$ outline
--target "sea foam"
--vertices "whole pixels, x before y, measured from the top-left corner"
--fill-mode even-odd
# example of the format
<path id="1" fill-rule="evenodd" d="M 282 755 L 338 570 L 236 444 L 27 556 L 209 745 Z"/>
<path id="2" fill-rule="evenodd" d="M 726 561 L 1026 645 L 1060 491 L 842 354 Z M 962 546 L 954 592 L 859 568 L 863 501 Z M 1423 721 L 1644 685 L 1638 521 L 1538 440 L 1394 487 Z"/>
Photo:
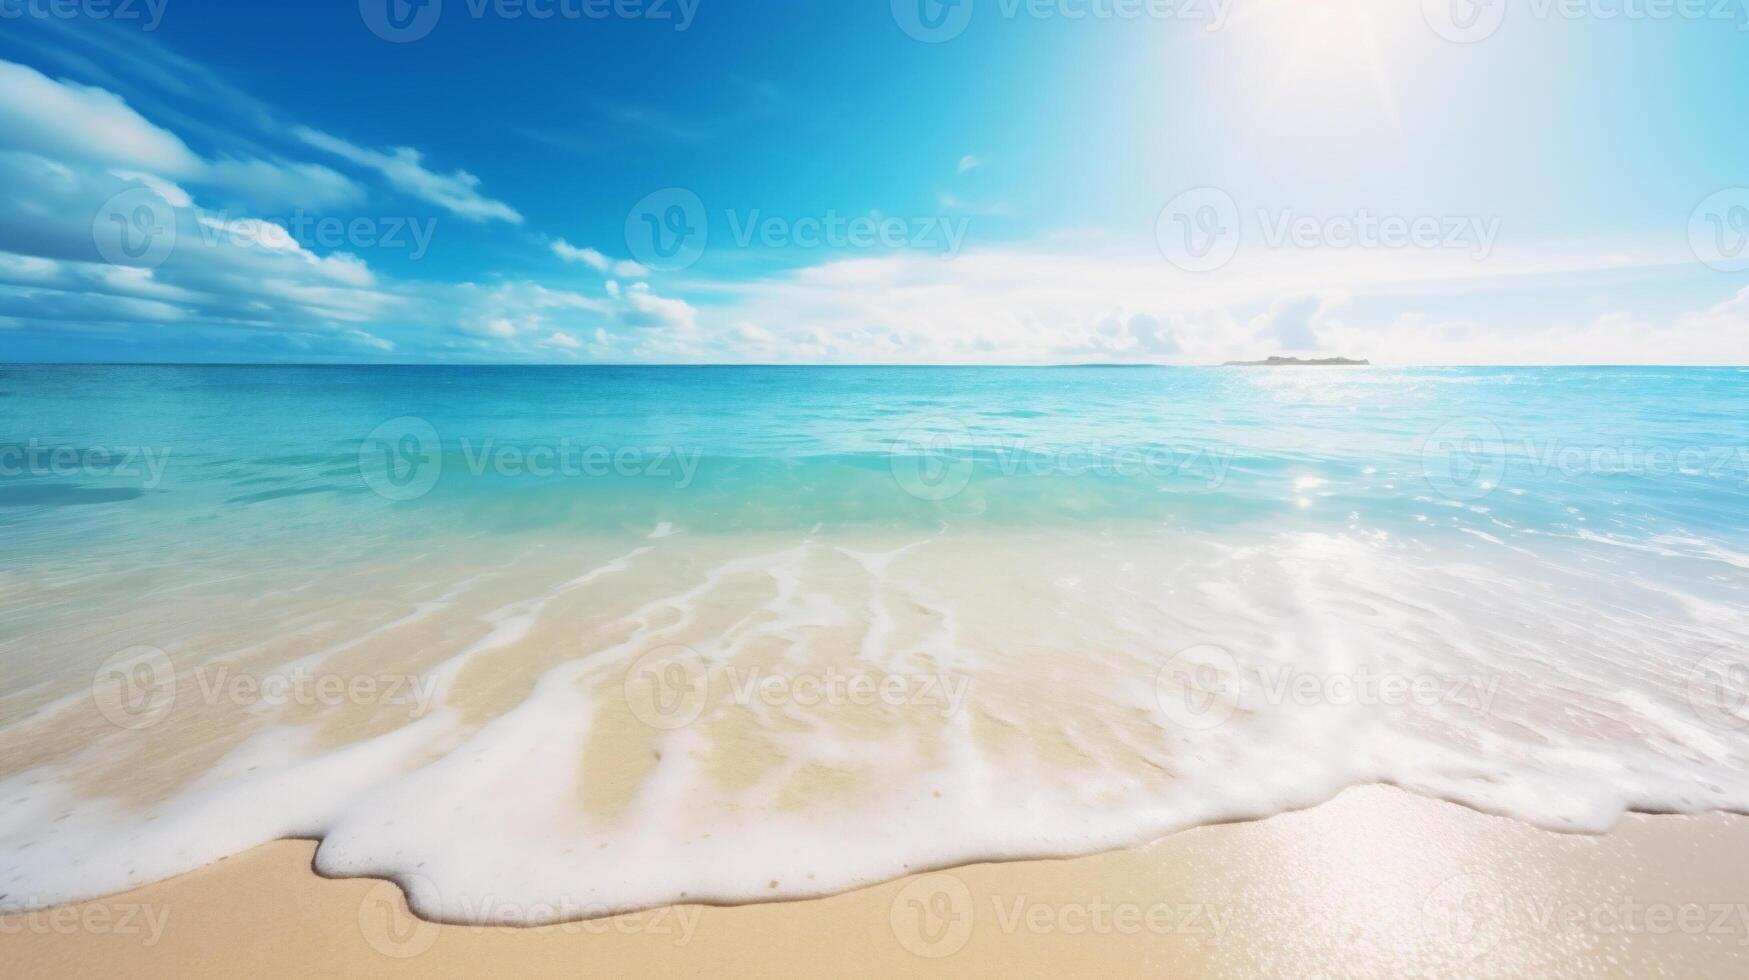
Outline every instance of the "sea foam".
<path id="1" fill-rule="evenodd" d="M 1631 584 L 1575 566 L 1532 563 L 1489 541 L 1440 555 L 1390 537 L 1298 533 L 1216 543 L 1137 528 L 1117 542 L 1104 536 L 939 534 L 914 539 L 664 539 L 567 573 L 543 555 L 549 584 L 509 603 L 478 572 L 440 608 L 419 603 L 317 666 L 355 677 L 366 649 L 391 650 L 434 616 L 452 619 L 448 649 L 424 651 L 440 702 L 418 717 L 399 717 L 386 705 L 339 704 L 301 718 L 255 718 L 226 753 L 179 771 L 152 795 L 129 800 L 104 793 L 116 752 L 189 753 L 193 729 L 114 730 L 56 761 L 12 774 L 0 786 L 0 881 L 11 902 L 48 906 L 170 876 L 281 836 L 319 837 L 318 871 L 396 879 L 421 914 L 444 920 L 528 923 L 684 901 L 733 902 L 825 894 L 923 869 L 982 859 L 1069 855 L 1143 842 L 1179 828 L 1313 805 L 1351 784 L 1387 782 L 1558 829 L 1603 831 L 1628 809 L 1688 811 L 1749 808 L 1749 739 L 1724 666 L 1707 664 L 1747 634 L 1743 609 L 1646 574 Z M 192 683 L 183 675 L 176 712 L 211 713 Z M 371 717 L 334 738 L 335 716 L 362 710 Z M 71 704 L 25 723 L 44 732 Z"/>

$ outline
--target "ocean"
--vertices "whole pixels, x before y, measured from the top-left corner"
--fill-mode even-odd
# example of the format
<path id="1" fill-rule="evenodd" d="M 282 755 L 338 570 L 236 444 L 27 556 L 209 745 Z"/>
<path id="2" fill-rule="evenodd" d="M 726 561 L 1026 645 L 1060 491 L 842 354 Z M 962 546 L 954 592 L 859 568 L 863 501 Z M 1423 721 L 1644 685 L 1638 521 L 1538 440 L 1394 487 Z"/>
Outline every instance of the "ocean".
<path id="1" fill-rule="evenodd" d="M 0 366 L 0 903 L 46 906 L 160 880 L 280 837 L 320 837 L 319 871 L 395 878 L 421 914 L 452 921 L 540 923 L 672 903 L 806 897 L 972 860 L 1080 854 L 1143 842 L 1184 827 L 1311 806 L 1352 785 L 1384 782 L 1561 830 L 1605 830 L 1627 811 L 1749 810 L 1749 371 L 1735 368 L 1049 368 Z"/>

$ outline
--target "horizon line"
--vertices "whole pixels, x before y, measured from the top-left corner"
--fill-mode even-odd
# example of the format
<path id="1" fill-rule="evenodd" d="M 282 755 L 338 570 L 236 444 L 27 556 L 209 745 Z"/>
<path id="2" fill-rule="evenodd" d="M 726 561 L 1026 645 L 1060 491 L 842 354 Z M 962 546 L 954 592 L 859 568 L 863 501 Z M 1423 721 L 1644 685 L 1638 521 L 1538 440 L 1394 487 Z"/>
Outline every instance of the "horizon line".
<path id="1" fill-rule="evenodd" d="M 567 369 L 590 368 L 783 368 L 806 369 L 837 368 L 980 369 L 1147 368 L 1172 369 L 1198 369 L 1240 367 L 1347 367 L 1361 369 L 1501 368 L 1506 369 L 1555 368 L 1636 368 L 1749 369 L 1749 364 L 1730 363 L 1700 364 L 1649 362 L 1615 363 L 1583 362 L 1535 363 L 1423 363 L 1327 365 L 1313 364 L 1202 363 L 1182 364 L 1151 362 L 1001 362 L 979 363 L 937 362 L 601 362 L 572 363 L 528 362 L 238 361 L 0 361 L 0 367 L 214 367 L 345 368 L 370 367 L 419 368 L 540 368 Z"/>

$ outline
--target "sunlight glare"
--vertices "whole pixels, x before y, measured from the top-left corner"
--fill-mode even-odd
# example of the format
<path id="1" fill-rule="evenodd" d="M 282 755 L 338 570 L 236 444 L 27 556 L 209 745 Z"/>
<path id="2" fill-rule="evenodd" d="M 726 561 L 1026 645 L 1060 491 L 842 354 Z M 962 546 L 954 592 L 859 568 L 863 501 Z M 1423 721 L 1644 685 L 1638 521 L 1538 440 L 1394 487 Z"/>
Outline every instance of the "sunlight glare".
<path id="1" fill-rule="evenodd" d="M 1387 40 L 1393 38 L 1412 10 L 1396 0 L 1264 0 L 1236 19 L 1234 24 L 1255 40 L 1258 58 L 1277 69 L 1272 99 L 1291 93 L 1299 95 L 1326 93 L 1358 83 L 1370 86 L 1378 108 L 1394 117 L 1393 81 L 1386 66 Z"/>

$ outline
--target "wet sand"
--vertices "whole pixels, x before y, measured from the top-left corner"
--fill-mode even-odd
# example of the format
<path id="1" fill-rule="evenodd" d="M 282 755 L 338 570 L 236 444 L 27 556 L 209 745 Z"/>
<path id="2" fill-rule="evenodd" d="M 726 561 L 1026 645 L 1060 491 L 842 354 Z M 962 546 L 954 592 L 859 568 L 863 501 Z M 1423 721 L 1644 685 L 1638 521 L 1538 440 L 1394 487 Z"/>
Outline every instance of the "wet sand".
<path id="1" fill-rule="evenodd" d="M 1144 847 L 1069 860 L 981 864 L 907 878 L 825 899 L 728 907 L 683 906 L 535 929 L 441 925 L 412 918 L 399 887 L 376 880 L 328 880 L 312 872 L 313 841 L 280 841 L 187 875 L 104 900 L 0 918 L 0 959 L 10 977 L 114 976 L 172 977 L 709 975 L 980 976 L 1136 975 L 1170 976 L 1741 976 L 1749 973 L 1749 819 L 1733 816 L 1629 816 L 1607 836 L 1562 835 L 1389 788 L 1356 788 L 1313 810 L 1183 832 Z"/>

